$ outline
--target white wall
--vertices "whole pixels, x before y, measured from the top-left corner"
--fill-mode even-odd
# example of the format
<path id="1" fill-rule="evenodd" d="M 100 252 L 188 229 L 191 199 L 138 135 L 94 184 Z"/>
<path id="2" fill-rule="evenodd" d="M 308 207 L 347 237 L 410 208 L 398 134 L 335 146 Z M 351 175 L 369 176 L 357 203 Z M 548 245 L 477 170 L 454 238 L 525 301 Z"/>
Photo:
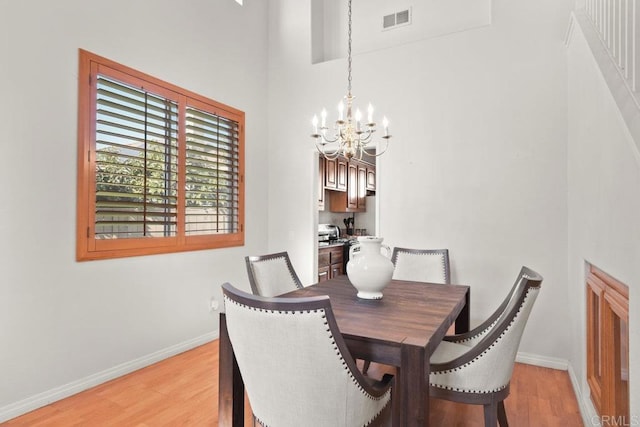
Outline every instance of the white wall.
<path id="1" fill-rule="evenodd" d="M 218 316 L 208 309 L 211 296 L 221 299 L 220 284 L 227 281 L 248 289 L 243 257 L 248 253 L 262 253 L 267 249 L 266 122 L 267 11 L 265 2 L 252 1 L 241 7 L 232 1 L 113 0 L 108 3 L 83 0 L 24 0 L 0 2 L 0 120 L 2 131 L 0 229 L 0 421 L 126 370 L 217 336 Z M 75 261 L 75 235 L 78 48 L 82 48 L 246 111 L 246 247 L 79 263 Z"/>
<path id="2" fill-rule="evenodd" d="M 354 0 L 352 6 L 353 16 L 358 18 L 353 20 L 353 52 L 359 53 L 386 48 L 490 24 L 491 20 L 491 0 L 396 0 L 392 2 L 385 0 Z M 311 0 L 313 11 L 313 25 L 314 37 L 322 37 L 321 43 L 313 40 L 315 48 L 322 48 L 322 52 L 314 52 L 314 62 L 347 57 L 347 2 L 340 0 Z M 384 16 L 399 12 L 410 9 L 411 23 L 383 30 L 382 24 Z"/>
<path id="3" fill-rule="evenodd" d="M 225 280 L 247 288 L 243 259 L 246 254 L 287 249 L 304 283 L 314 282 L 317 211 L 315 185 L 317 163 L 310 134 L 310 117 L 325 105 L 331 111 L 346 91 L 346 61 L 341 59 L 311 66 L 310 3 L 292 0 L 251 1 L 241 7 L 230 1 L 193 0 L 186 5 L 165 0 L 111 1 L 108 8 L 86 0 L 0 2 L 0 113 L 2 128 L 0 242 L 0 420 L 156 358 L 212 338 L 217 334 L 217 314 L 208 311 L 210 296 L 220 297 L 219 284 Z M 492 26 L 354 56 L 353 90 L 360 103 L 372 102 L 391 119 L 392 146 L 378 163 L 380 233 L 390 245 L 450 248 L 454 281 L 472 285 L 472 320 L 484 318 L 508 289 L 522 263 L 535 268 L 545 277 L 541 294 L 520 348 L 541 363 L 569 359 L 580 380 L 584 380 L 583 260 L 587 259 L 631 286 L 631 331 L 638 323 L 639 310 L 635 310 L 640 206 L 638 155 L 582 41 L 569 45 L 569 83 L 563 37 L 572 0 L 519 2 L 493 0 Z M 241 248 L 80 263 L 75 262 L 75 219 L 77 76 L 77 48 L 83 48 L 246 111 L 247 219 L 246 247 Z M 632 411 L 639 407 L 639 368 L 632 366 Z M 590 203 L 594 198 L 623 209 L 604 209 Z M 638 339 L 632 336 L 631 360 L 637 360 Z"/>
<path id="4" fill-rule="evenodd" d="M 316 101 L 318 91 L 327 90 L 332 105 L 336 105 L 343 94 L 324 84 L 316 68 L 311 68 L 310 2 L 293 0 L 269 0 L 269 47 L 268 84 L 269 98 L 268 107 L 269 137 L 264 141 L 268 146 L 269 159 L 268 236 L 270 252 L 288 251 L 294 267 L 304 285 L 316 282 L 315 269 L 317 265 L 317 197 L 316 190 L 318 165 L 315 147 L 310 137 L 312 111 L 319 108 Z"/>
<path id="5" fill-rule="evenodd" d="M 631 413 L 637 423 L 640 405 L 640 336 L 636 333 L 640 320 L 640 312 L 637 308 L 640 281 L 640 155 L 585 38 L 584 30 L 576 23 L 568 47 L 569 112 L 568 123 L 568 210 L 569 225 L 568 254 L 572 350 L 572 364 L 579 382 L 584 403 L 588 406 L 589 390 L 586 381 L 585 261 L 591 263 L 629 286 L 630 301 L 629 305 Z"/>
<path id="6" fill-rule="evenodd" d="M 394 120 L 394 132 L 400 136 L 386 155 L 381 157 L 380 232 L 390 245 L 410 247 L 446 247 L 451 250 L 453 282 L 472 285 L 472 323 L 487 317 L 511 286 L 520 267 L 526 265 L 540 272 L 545 279 L 542 292 L 524 335 L 520 352 L 567 360 L 568 330 L 556 327 L 567 323 L 566 258 L 567 215 L 566 210 L 566 75 L 565 54 L 562 42 L 569 16 L 570 2 L 547 1 L 531 3 L 494 1 L 492 26 L 446 37 L 387 53 L 378 81 L 392 76 L 393 91 L 381 105 L 393 105 L 393 98 L 403 99 L 404 107 L 388 113 Z"/>
<path id="7" fill-rule="evenodd" d="M 353 92 L 362 106 L 370 101 L 391 120 L 391 148 L 378 159 L 380 219 L 380 234 L 389 245 L 413 247 L 447 247 L 451 251 L 454 282 L 472 285 L 472 321 L 476 322 L 487 316 L 504 296 L 524 263 L 544 275 L 543 290 L 524 336 L 521 351 L 539 356 L 552 365 L 569 359 L 569 330 L 557 326 L 567 324 L 567 234 L 566 179 L 567 91 L 565 51 L 563 41 L 572 2 L 552 0 L 525 2 L 494 0 L 491 26 L 358 55 L 353 58 Z M 310 118 L 325 105 L 330 113 L 346 91 L 346 60 L 340 59 L 311 66 L 309 17 L 310 5 L 294 0 L 275 0 L 270 3 L 270 123 L 276 123 L 270 134 L 270 247 L 292 250 L 303 277 L 311 281 L 313 266 L 312 213 L 315 195 Z"/>

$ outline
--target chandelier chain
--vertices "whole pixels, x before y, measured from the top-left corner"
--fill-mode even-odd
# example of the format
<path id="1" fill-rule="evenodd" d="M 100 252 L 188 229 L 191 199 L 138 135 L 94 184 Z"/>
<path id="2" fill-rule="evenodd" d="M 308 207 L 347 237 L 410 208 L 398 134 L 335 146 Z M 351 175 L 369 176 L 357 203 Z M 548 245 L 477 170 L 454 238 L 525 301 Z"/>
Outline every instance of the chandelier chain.
<path id="1" fill-rule="evenodd" d="M 341 101 L 338 106 L 338 117 L 332 131 L 326 122 L 327 116 L 326 110 L 322 109 L 320 122 L 315 114 L 312 121 L 313 131 L 311 137 L 314 138 L 317 150 L 327 159 L 335 159 L 342 155 L 348 159 L 356 158 L 362 159 L 365 154 L 369 156 L 380 156 L 387 150 L 390 137 L 388 130 L 388 120 L 383 116 L 382 125 L 383 134 L 381 137 L 384 147 L 373 141 L 373 136 L 378 128 L 373 118 L 373 107 L 369 103 L 366 119 L 359 109 L 355 109 L 355 114 L 353 114 L 353 102 L 355 98 L 352 93 L 352 0 L 348 0 L 348 48 L 347 52 L 348 80 L 347 95 L 344 99 L 346 105 Z"/>
<path id="2" fill-rule="evenodd" d="M 351 96 L 352 82 L 352 0 L 349 0 L 348 5 L 348 96 Z"/>

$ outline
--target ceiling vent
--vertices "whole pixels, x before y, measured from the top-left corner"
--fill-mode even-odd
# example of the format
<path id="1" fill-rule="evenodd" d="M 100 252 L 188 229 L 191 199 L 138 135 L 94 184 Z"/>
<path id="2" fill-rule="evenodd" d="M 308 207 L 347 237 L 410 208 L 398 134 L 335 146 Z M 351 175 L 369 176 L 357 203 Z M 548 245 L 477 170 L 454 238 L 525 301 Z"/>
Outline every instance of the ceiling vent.
<path id="1" fill-rule="evenodd" d="M 400 26 L 405 26 L 411 24 L 411 8 L 409 8 L 401 11 L 383 16 L 382 25 L 382 30 L 387 30 L 399 27 Z"/>

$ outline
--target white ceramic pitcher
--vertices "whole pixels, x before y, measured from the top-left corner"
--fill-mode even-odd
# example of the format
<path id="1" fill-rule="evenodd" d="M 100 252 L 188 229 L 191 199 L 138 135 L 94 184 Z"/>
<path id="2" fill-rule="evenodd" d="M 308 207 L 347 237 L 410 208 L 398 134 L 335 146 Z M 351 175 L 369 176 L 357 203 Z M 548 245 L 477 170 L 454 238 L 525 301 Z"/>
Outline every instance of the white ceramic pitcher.
<path id="1" fill-rule="evenodd" d="M 353 286 L 358 290 L 357 297 L 365 299 L 380 299 L 383 297 L 382 290 L 390 283 L 394 270 L 394 266 L 389 257 L 391 252 L 389 247 L 382 244 L 384 238 L 369 236 L 360 236 L 358 239 L 358 244 L 351 247 L 349 261 L 346 268 L 348 277 Z M 382 247 L 386 250 L 388 256 L 384 256 L 381 252 Z"/>

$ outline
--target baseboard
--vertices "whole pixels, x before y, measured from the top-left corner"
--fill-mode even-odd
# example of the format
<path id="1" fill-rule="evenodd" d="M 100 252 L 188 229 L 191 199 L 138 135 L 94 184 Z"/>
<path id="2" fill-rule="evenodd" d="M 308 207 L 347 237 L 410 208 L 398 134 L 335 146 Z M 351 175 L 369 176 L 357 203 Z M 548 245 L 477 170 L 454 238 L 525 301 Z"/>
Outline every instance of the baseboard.
<path id="1" fill-rule="evenodd" d="M 600 418 L 592 402 L 591 402 L 589 394 L 584 395 L 580 386 L 580 384 L 571 365 L 569 365 L 568 373 L 574 390 L 579 407 L 580 412 L 585 426 L 601 426 Z"/>
<path id="2" fill-rule="evenodd" d="M 215 331 L 155 352 L 147 355 L 64 385 L 38 394 L 0 408 L 0 422 L 3 422 L 83 391 L 103 383 L 127 374 L 167 358 L 212 341 L 218 338 L 218 332 Z"/>
<path id="3" fill-rule="evenodd" d="M 564 359 L 555 358 L 542 356 L 528 353 L 518 352 L 516 358 L 516 362 L 538 366 L 543 367 L 560 370 L 567 370 L 569 365 L 568 361 Z"/>

